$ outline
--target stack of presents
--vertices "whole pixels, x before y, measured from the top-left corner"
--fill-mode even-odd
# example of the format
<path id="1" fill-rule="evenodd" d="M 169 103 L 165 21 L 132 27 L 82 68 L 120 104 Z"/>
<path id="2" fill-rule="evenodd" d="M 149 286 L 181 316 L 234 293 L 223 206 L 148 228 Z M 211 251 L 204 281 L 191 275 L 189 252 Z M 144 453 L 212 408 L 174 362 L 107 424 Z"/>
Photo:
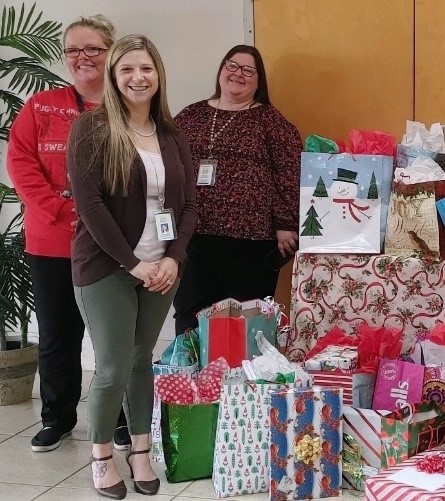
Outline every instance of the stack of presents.
<path id="1" fill-rule="evenodd" d="M 294 262 L 289 321 L 271 297 L 243 303 L 228 298 L 198 313 L 199 327 L 176 338 L 155 365 L 155 402 L 152 426 L 154 460 L 165 461 L 167 481 L 176 482 L 212 477 L 216 498 L 267 492 L 272 501 L 325 498 L 340 496 L 343 488 L 362 495 L 369 501 L 445 501 L 445 366 L 445 327 L 444 323 L 445 269 L 442 259 L 445 254 L 445 141 L 442 127 L 436 123 L 428 131 L 422 123 L 409 122 L 401 145 L 388 135 L 377 131 L 351 131 L 347 143 L 336 143 L 324 137 L 309 136 L 302 157 L 300 212 L 300 248 Z"/>

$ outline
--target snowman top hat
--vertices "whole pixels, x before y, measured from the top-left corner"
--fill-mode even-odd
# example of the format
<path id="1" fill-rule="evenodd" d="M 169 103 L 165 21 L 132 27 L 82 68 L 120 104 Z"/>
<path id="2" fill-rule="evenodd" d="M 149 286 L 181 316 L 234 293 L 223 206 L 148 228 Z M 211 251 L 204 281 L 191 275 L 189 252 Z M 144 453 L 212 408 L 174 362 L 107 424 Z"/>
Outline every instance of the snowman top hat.
<path id="1" fill-rule="evenodd" d="M 357 176 L 357 172 L 351 171 L 347 169 L 339 168 L 338 169 L 337 174 L 337 178 L 334 178 L 333 181 L 339 181 L 349 183 L 358 184 L 355 180 Z"/>

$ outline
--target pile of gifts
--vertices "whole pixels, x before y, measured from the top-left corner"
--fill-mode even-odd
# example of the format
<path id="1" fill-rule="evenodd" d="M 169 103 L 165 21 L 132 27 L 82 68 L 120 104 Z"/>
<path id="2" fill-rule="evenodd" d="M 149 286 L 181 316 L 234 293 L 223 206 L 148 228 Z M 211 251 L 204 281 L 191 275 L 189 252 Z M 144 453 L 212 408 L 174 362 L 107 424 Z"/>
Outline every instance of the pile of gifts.
<path id="1" fill-rule="evenodd" d="M 229 299 L 215 305 L 200 317 L 203 328 L 178 336 L 155 367 L 155 390 L 159 413 L 152 423 L 158 425 L 159 453 L 164 453 L 167 481 L 175 482 L 212 477 L 216 496 L 221 497 L 268 492 L 272 501 L 324 498 L 340 495 L 342 488 L 365 491 L 368 500 L 400 499 L 386 494 L 404 492 L 404 499 L 417 499 L 434 486 L 438 496 L 443 494 L 445 459 L 430 450 L 445 443 L 445 370 L 433 362 L 445 355 L 445 330 L 439 326 L 419 339 L 409 361 L 400 357 L 403 334 L 402 330 L 359 325 L 355 336 L 347 335 L 336 327 L 320 340 L 303 363 L 290 362 L 273 346 L 281 317 L 280 309 L 271 299 L 239 304 Z M 231 352 L 222 324 L 238 333 L 235 352 Z M 266 337 L 260 329 L 272 326 Z M 231 362 L 220 356 L 218 345 Z"/>
<path id="2" fill-rule="evenodd" d="M 301 159 L 299 251 L 303 253 L 379 254 L 383 250 L 387 254 L 405 257 L 421 257 L 435 261 L 445 257 L 445 140 L 443 128 L 438 122 L 428 130 L 423 123 L 408 121 L 406 131 L 400 144 L 396 146 L 396 139 L 382 131 L 352 130 L 349 134 L 347 143 L 340 141 L 336 143 L 330 139 L 314 135 L 307 137 Z"/>

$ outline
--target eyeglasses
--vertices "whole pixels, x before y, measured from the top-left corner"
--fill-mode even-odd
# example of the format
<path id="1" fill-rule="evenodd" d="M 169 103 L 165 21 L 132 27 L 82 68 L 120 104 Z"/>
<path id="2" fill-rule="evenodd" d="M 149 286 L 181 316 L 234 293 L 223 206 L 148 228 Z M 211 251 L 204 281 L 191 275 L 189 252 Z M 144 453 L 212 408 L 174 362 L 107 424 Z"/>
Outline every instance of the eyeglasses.
<path id="1" fill-rule="evenodd" d="M 86 47 L 81 49 L 79 48 L 67 48 L 63 50 L 63 54 L 64 53 L 66 57 L 73 58 L 80 56 L 80 52 L 83 52 L 85 56 L 90 57 L 94 57 L 99 55 L 103 52 L 108 51 L 108 48 L 92 47 Z"/>
<path id="2" fill-rule="evenodd" d="M 251 77 L 257 73 L 257 69 L 254 67 L 246 65 L 242 66 L 237 63 L 236 62 L 229 59 L 225 61 L 225 66 L 227 70 L 231 72 L 235 72 L 239 69 L 241 69 L 242 74 L 247 77 Z"/>

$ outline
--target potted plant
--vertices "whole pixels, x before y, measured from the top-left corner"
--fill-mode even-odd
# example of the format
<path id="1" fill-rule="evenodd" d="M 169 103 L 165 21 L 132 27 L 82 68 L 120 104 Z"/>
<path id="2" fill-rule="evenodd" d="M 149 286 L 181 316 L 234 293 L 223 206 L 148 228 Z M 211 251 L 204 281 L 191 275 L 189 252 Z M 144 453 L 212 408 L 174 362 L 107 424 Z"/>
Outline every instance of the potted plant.
<path id="1" fill-rule="evenodd" d="M 29 266 L 26 262 L 24 252 L 24 243 L 22 223 L 23 217 L 23 211 L 15 190 L 0 183 L 0 216 L 4 215 L 4 205 L 9 203 L 16 204 L 19 209 L 6 226 L 4 230 L 0 231 L 0 405 L 19 403 L 28 400 L 31 396 L 37 364 L 37 344 L 28 343 L 28 329 L 31 313 L 34 307 Z M 7 336 L 8 329 L 14 332 L 20 331 L 19 338 Z"/>
<path id="2" fill-rule="evenodd" d="M 24 253 L 23 210 L 15 190 L 0 183 L 0 405 L 20 403 L 31 398 L 37 362 L 37 345 L 28 342 L 28 329 L 31 313 L 34 307 L 29 266 L 26 262 Z M 0 101 L 4 102 L 0 115 L 0 140 L 7 141 L 11 124 L 24 103 L 22 98 L 39 91 L 66 85 L 66 81 L 47 69 L 45 65 L 59 60 L 61 55 L 61 24 L 53 21 L 42 21 L 42 12 L 36 12 L 36 3 L 27 8 L 23 2 L 19 11 L 13 6 L 3 8 L 0 29 L 0 46 L 7 47 L 20 52 L 20 56 L 8 60 L 0 58 L 0 79 L 8 78 L 7 90 L 0 88 Z M 8 203 L 10 207 L 17 206 L 17 211 L 5 215 L 5 207 Z"/>

